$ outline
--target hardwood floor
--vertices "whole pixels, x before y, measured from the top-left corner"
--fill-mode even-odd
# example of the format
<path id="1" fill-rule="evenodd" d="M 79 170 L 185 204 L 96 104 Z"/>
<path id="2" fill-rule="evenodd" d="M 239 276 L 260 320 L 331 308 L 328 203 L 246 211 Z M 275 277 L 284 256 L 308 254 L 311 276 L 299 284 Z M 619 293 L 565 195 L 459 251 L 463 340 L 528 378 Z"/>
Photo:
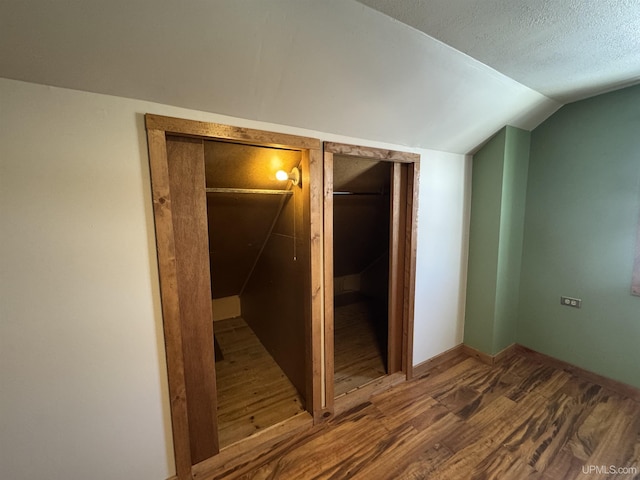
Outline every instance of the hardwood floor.
<path id="1" fill-rule="evenodd" d="M 386 371 L 379 339 L 376 333 L 370 304 L 361 298 L 355 298 L 343 304 L 337 303 L 334 310 L 334 350 L 334 393 L 336 397 L 353 390 L 384 375 Z"/>
<path id="2" fill-rule="evenodd" d="M 215 321 L 214 330 L 216 339 L 224 358 L 215 362 L 218 403 L 218 427 L 220 447 L 223 448 L 256 432 L 293 416 L 304 410 L 303 400 L 297 391 L 242 318 Z"/>
<path id="3" fill-rule="evenodd" d="M 498 479 L 503 480 L 640 479 L 640 403 L 523 353 L 519 353 L 497 365 L 489 366 L 462 354 L 420 376 L 373 397 L 370 401 L 330 421 L 282 441 L 270 448 L 256 449 L 249 461 L 205 477 L 220 479 L 408 479 Z"/>

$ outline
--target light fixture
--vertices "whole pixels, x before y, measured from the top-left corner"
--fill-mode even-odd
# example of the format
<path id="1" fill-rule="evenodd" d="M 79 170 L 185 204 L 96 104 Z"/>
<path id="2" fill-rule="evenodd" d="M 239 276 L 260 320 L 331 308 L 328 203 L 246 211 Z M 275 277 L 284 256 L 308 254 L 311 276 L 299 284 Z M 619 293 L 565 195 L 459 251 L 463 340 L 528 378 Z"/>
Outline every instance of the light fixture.
<path id="1" fill-rule="evenodd" d="M 294 167 L 289 174 L 283 170 L 276 171 L 276 180 L 282 181 L 291 180 L 293 185 L 299 185 L 301 176 L 300 168 Z"/>

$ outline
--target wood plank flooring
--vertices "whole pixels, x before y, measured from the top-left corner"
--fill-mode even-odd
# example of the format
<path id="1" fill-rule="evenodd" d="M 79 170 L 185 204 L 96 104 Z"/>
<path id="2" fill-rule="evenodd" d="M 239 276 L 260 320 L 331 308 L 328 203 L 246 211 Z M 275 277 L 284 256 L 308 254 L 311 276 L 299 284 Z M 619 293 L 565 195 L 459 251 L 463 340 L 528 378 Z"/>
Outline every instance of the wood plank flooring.
<path id="1" fill-rule="evenodd" d="M 224 358 L 215 362 L 218 399 L 218 427 L 220 446 L 223 448 L 258 431 L 282 421 L 304 411 L 303 399 L 246 323 L 242 318 L 215 321 L 214 328 L 215 336 Z"/>
<path id="2" fill-rule="evenodd" d="M 418 377 L 372 397 L 371 401 L 325 423 L 280 442 L 271 448 L 256 449 L 252 460 L 206 477 L 218 479 L 364 479 L 368 480 L 403 479 L 498 479 L 503 480 L 640 479 L 640 403 L 523 353 L 519 353 L 497 365 L 489 366 L 462 354 Z"/>
<path id="3" fill-rule="evenodd" d="M 336 397 L 362 386 L 386 374 L 382 351 L 380 347 L 371 316 L 370 307 L 367 302 L 360 299 L 341 305 L 337 303 L 334 312 L 334 393 Z"/>

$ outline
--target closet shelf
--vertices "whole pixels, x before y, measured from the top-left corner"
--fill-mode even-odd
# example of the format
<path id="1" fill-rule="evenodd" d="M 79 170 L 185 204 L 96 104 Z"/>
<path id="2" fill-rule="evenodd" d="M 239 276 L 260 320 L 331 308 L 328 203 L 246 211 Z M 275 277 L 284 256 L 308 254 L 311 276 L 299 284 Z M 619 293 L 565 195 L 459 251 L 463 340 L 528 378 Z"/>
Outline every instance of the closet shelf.
<path id="1" fill-rule="evenodd" d="M 232 188 L 206 188 L 206 193 L 213 193 L 248 194 L 258 194 L 281 195 L 292 195 L 294 191 L 290 190 L 261 189 Z"/>
<path id="2" fill-rule="evenodd" d="M 333 194 L 336 195 L 349 195 L 376 196 L 388 195 L 388 192 L 363 192 L 343 191 L 334 191 Z"/>

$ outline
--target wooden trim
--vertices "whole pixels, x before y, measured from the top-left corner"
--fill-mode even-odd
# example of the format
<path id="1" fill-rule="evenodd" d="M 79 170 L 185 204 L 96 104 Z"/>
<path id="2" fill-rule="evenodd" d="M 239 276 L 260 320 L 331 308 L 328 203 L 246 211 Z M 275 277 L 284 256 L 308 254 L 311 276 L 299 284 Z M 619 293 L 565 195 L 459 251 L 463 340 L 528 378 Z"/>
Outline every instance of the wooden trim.
<path id="1" fill-rule="evenodd" d="M 475 358 L 484 363 L 491 366 L 498 364 L 503 361 L 507 359 L 512 357 L 517 351 L 516 344 L 513 344 L 507 347 L 495 355 L 491 355 L 476 349 L 468 345 L 464 344 L 463 347 L 463 352 L 467 355 L 471 357 Z"/>
<path id="2" fill-rule="evenodd" d="M 324 299 L 325 303 L 324 310 L 325 346 L 325 407 L 331 416 L 333 412 L 334 396 L 334 370 L 335 366 L 334 333 L 334 300 L 333 235 L 333 153 L 325 152 L 324 157 L 324 277 L 325 292 Z"/>
<path id="3" fill-rule="evenodd" d="M 493 363 L 498 364 L 513 357 L 518 351 L 517 344 L 514 343 L 505 348 L 493 356 Z"/>
<path id="4" fill-rule="evenodd" d="M 496 363 L 495 356 L 490 355 L 468 345 L 462 345 L 465 354 L 476 359 L 488 365 L 495 365 Z M 513 348 L 513 344 L 506 348 Z M 498 355 L 503 353 L 501 351 Z"/>
<path id="5" fill-rule="evenodd" d="M 407 381 L 406 375 L 402 372 L 397 372 L 392 374 L 381 377 L 360 387 L 353 391 L 345 393 L 335 399 L 334 410 L 336 416 L 354 407 L 367 402 L 372 396 L 385 391 L 394 386 Z"/>
<path id="6" fill-rule="evenodd" d="M 601 375 L 539 352 L 524 346 L 517 344 L 514 352 L 522 354 L 536 361 L 552 366 L 552 367 L 562 369 L 572 374 L 580 377 L 590 382 L 598 384 L 619 394 L 627 397 L 637 402 L 640 402 L 640 389 L 622 382 Z"/>
<path id="7" fill-rule="evenodd" d="M 227 472 L 233 471 L 234 478 L 243 475 L 248 463 L 267 451 L 273 448 L 284 439 L 302 431 L 311 429 L 313 425 L 313 419 L 308 413 L 304 412 L 277 424 L 267 428 L 249 437 L 222 449 L 219 454 L 203 461 L 193 466 L 193 476 L 195 480 L 202 479 L 221 478 Z"/>
<path id="8" fill-rule="evenodd" d="M 637 230 L 636 245 L 635 258 L 633 270 L 632 290 L 632 294 L 635 295 L 640 296 L 640 220 L 639 218 Z"/>
<path id="9" fill-rule="evenodd" d="M 464 344 L 460 344 L 439 354 L 418 364 L 413 366 L 413 377 L 415 378 L 427 374 L 432 369 L 460 355 L 465 355 Z"/>
<path id="10" fill-rule="evenodd" d="M 369 147 L 351 145 L 333 142 L 324 142 L 324 151 L 336 154 L 354 156 L 373 159 L 405 163 L 414 163 L 419 161 L 421 155 L 413 153 Z"/>
<path id="11" fill-rule="evenodd" d="M 492 366 L 494 363 L 493 356 L 487 354 L 468 345 L 464 344 L 463 349 L 464 353 L 469 356 L 475 358 L 485 364 Z"/>
<path id="12" fill-rule="evenodd" d="M 204 141 L 198 138 L 167 136 L 166 143 L 170 193 L 177 278 L 177 291 L 180 308 L 180 325 L 182 336 L 182 348 L 192 465 L 218 453 L 217 406 L 213 334 L 207 205 L 205 189 L 205 172 Z"/>
<path id="13" fill-rule="evenodd" d="M 302 167 L 302 177 L 303 185 L 307 185 L 309 198 L 305 211 L 305 226 L 309 229 L 310 249 L 310 318 L 307 322 L 310 336 L 307 341 L 311 350 L 310 354 L 307 383 L 311 391 L 307 393 L 308 410 L 312 412 L 315 422 L 319 422 L 322 418 L 326 392 L 324 380 L 325 374 L 325 334 L 323 321 L 324 311 L 324 274 L 323 229 L 324 225 L 323 214 L 323 182 L 322 151 L 314 149 L 303 153 Z"/>
<path id="14" fill-rule="evenodd" d="M 175 246 L 171 202 L 165 132 L 158 130 L 149 130 L 147 134 L 149 151 L 153 201 L 161 294 L 168 380 L 169 387 L 175 462 L 178 479 L 183 480 L 191 479 L 191 451 L 190 444 L 182 340 Z"/>
<path id="15" fill-rule="evenodd" d="M 415 292 L 417 245 L 417 221 L 419 178 L 419 162 L 416 161 L 409 165 L 407 183 L 407 208 L 405 228 L 406 232 L 405 258 L 404 301 L 404 314 L 403 335 L 404 339 L 403 360 L 407 379 L 413 378 L 413 352 L 414 330 L 414 314 Z"/>
<path id="16" fill-rule="evenodd" d="M 145 120 L 147 130 L 160 130 L 170 134 L 218 139 L 240 143 L 293 149 L 297 150 L 310 149 L 321 149 L 321 142 L 317 139 L 292 135 L 213 123 L 189 120 L 152 114 L 145 114 Z"/>
<path id="17" fill-rule="evenodd" d="M 406 195 L 406 175 L 404 179 L 402 164 L 394 162 L 391 167 L 390 224 L 389 255 L 389 275 L 388 296 L 389 300 L 388 311 L 388 339 L 387 372 L 392 373 L 403 370 L 403 355 L 404 307 L 403 299 L 404 285 L 405 242 L 400 241 L 405 234 L 406 216 L 406 210 L 403 200 Z"/>

